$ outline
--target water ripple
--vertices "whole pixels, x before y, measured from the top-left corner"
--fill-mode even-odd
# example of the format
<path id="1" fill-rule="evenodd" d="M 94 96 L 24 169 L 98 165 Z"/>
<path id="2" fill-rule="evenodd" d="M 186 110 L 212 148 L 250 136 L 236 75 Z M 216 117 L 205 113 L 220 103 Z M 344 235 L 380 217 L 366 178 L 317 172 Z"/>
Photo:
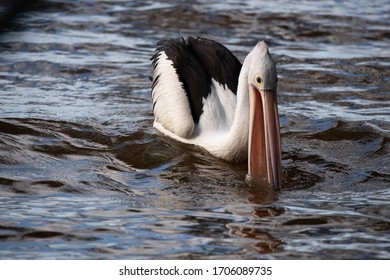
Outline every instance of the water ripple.
<path id="1" fill-rule="evenodd" d="M 278 1 L 263 2 L 260 10 L 258 1 L 169 1 L 94 1 L 46 1 L 35 3 L 0 32 L 0 258 L 7 259 L 276 259 L 389 259 L 390 214 L 389 119 L 389 4 L 382 1 Z M 178 143 L 161 135 L 152 128 L 153 118 L 150 100 L 151 74 L 150 59 L 156 42 L 163 37 L 208 36 L 228 46 L 241 61 L 258 40 L 266 40 L 277 62 L 279 78 L 278 93 L 282 135 L 283 187 L 279 194 L 245 185 L 246 165 L 220 161 L 201 149 Z"/>

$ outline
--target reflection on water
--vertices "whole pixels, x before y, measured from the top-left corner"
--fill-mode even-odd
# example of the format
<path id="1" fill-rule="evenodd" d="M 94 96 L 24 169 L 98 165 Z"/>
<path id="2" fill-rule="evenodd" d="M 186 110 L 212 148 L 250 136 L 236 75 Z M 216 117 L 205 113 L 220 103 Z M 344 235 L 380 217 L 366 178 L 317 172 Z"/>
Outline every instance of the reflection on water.
<path id="1" fill-rule="evenodd" d="M 79 1 L 38 1 L 5 29 L 0 36 L 0 259 L 166 258 L 233 259 L 290 259 L 389 258 L 390 206 L 389 136 L 390 132 L 389 41 L 390 5 L 379 1 L 337 2 L 277 1 L 262 3 L 260 10 L 258 1 L 236 2 L 193 1 L 189 3 L 142 1 Z M 224 162 L 209 155 L 203 150 L 178 143 L 161 135 L 152 128 L 153 119 L 150 101 L 151 73 L 150 60 L 156 41 L 162 38 L 203 35 L 217 40 L 229 47 L 241 60 L 258 40 L 266 39 L 278 64 L 279 76 L 279 104 L 283 151 L 283 189 L 278 195 L 245 183 L 246 165 Z"/>

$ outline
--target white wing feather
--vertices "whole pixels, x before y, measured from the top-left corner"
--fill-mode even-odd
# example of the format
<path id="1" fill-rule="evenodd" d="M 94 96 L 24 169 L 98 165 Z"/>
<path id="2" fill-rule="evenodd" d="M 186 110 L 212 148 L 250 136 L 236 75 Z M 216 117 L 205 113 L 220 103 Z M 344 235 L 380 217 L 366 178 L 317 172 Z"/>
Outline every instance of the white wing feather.
<path id="1" fill-rule="evenodd" d="M 153 76 L 153 80 L 157 80 L 152 91 L 152 96 L 154 108 L 155 123 L 159 123 L 161 125 L 167 130 L 183 138 L 190 138 L 193 134 L 195 125 L 191 114 L 191 110 L 188 98 L 184 90 L 183 85 L 180 81 L 178 75 L 173 66 L 173 62 L 169 59 L 163 50 L 158 55 L 156 65 Z"/>

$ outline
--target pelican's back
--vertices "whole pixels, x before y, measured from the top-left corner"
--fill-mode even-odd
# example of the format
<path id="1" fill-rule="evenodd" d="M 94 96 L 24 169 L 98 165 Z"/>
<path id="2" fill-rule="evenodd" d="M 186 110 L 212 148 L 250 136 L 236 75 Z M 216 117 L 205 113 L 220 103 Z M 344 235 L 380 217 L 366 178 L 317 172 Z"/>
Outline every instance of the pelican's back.
<path id="1" fill-rule="evenodd" d="M 189 37 L 186 43 L 184 39 L 167 39 L 158 42 L 156 52 L 152 58 L 154 67 L 152 91 L 153 111 L 156 122 L 167 130 L 180 138 L 187 139 L 192 137 L 201 117 L 205 110 L 205 106 L 204 101 L 209 99 L 215 100 L 215 98 L 209 98 L 210 94 L 216 93 L 221 112 L 214 112 L 218 114 L 224 113 L 224 106 L 225 99 L 228 100 L 228 107 L 232 107 L 229 97 L 225 98 L 220 96 L 223 90 L 227 90 L 233 94 L 237 91 L 238 78 L 241 68 L 241 64 L 235 56 L 224 46 L 214 41 L 207 39 Z M 209 117 L 214 121 L 218 121 L 218 118 Z M 211 108 L 214 110 L 216 105 L 212 104 Z M 222 91 L 217 88 L 215 87 L 222 87 Z M 207 104 L 209 108 L 211 104 Z"/>

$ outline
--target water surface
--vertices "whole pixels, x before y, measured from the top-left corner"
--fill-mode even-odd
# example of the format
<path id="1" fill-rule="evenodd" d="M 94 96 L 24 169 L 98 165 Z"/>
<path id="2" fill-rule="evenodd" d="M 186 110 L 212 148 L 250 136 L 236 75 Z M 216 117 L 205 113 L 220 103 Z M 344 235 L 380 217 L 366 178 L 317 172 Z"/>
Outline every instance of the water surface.
<path id="1" fill-rule="evenodd" d="M 7 259 L 194 259 L 390 259 L 390 163 L 389 158 L 390 116 L 390 3 L 386 1 L 271 1 L 186 1 L 50 1 L 38 1 L 1 32 L 0 43 L 0 259 Z M 190 147 L 166 138 L 153 129 L 153 117 L 150 99 L 151 77 L 150 59 L 159 38 L 189 36 L 207 36 L 226 45 L 242 61 L 258 40 L 266 40 L 277 63 L 279 74 L 279 109 L 282 134 L 283 188 L 275 199 L 268 191 L 245 185 L 246 165 L 224 162 L 195 147 Z"/>

